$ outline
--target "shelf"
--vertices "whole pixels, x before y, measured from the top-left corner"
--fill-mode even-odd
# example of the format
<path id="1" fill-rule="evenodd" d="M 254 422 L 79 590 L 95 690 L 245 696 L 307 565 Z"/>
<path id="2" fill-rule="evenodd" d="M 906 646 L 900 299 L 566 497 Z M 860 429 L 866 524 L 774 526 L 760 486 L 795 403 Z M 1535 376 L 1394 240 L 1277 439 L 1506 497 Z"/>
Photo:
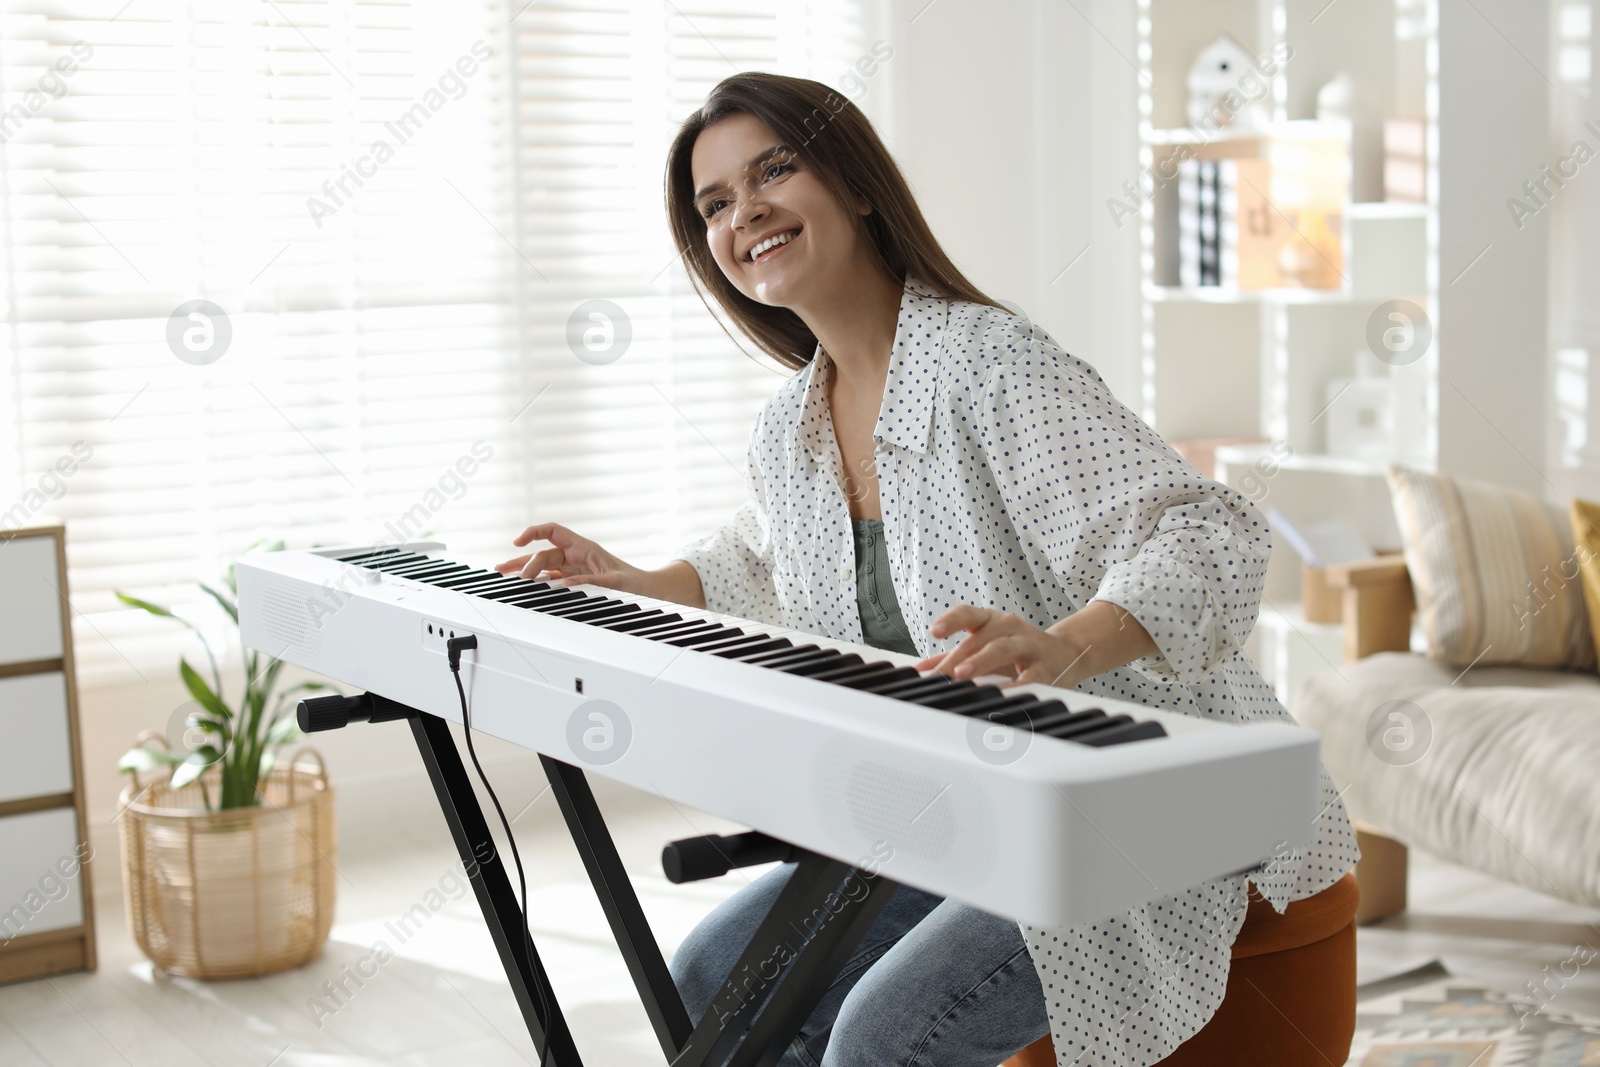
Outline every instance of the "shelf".
<path id="1" fill-rule="evenodd" d="M 1429 209 L 1428 204 L 1411 202 L 1353 202 L 1348 207 L 1349 217 L 1353 220 L 1426 220 Z"/>
<path id="2" fill-rule="evenodd" d="M 1147 282 L 1143 287 L 1144 297 L 1152 302 L 1234 304 L 1342 304 L 1352 302 L 1356 299 L 1353 294 L 1343 289 L 1286 288 L 1251 291 L 1242 291 L 1226 287 L 1198 287 L 1162 286 Z"/>
<path id="3" fill-rule="evenodd" d="M 1435 24 L 1420 37 L 1400 30 L 1393 3 L 1327 5 L 1326 0 L 1231 0 L 1223 6 L 1151 0 L 1138 4 L 1139 104 L 1136 127 L 1146 196 L 1139 203 L 1140 412 L 1162 434 L 1177 438 L 1272 437 L 1284 455 L 1234 446 L 1217 450 L 1218 471 L 1268 484 L 1267 463 L 1285 476 L 1271 488 L 1277 505 L 1310 513 L 1356 501 L 1375 529 L 1384 524 L 1372 501 L 1387 497 L 1384 472 L 1390 457 L 1409 467 L 1434 466 L 1438 437 L 1438 355 L 1409 370 L 1386 369 L 1371 353 L 1366 333 L 1373 314 L 1390 300 L 1407 299 L 1426 309 L 1437 330 L 1441 203 L 1385 202 L 1383 121 L 1396 116 L 1422 117 L 1440 81 L 1423 60 L 1439 39 Z M 1209 129 L 1188 122 L 1189 74 L 1220 32 L 1227 32 L 1253 56 L 1284 55 L 1283 45 L 1293 44 L 1292 60 L 1276 62 L 1267 94 L 1241 93 L 1252 105 L 1233 119 L 1250 125 Z M 1274 185 L 1217 184 L 1234 217 L 1217 265 L 1264 289 L 1196 285 L 1193 273 L 1196 189 L 1178 178 L 1174 163 L 1234 161 L 1256 171 L 1264 161 Z M 1328 454 L 1330 382 L 1365 375 L 1385 378 L 1395 425 L 1381 460 Z M 1336 71 L 1351 78 L 1350 118 L 1315 119 L 1318 93 Z M 1302 209 L 1288 231 L 1259 204 L 1262 199 L 1286 222 Z M 1312 281 L 1335 288 L 1289 287 L 1296 281 Z M 1440 128 L 1436 113 L 1424 131 L 1431 138 Z"/>
<path id="4" fill-rule="evenodd" d="M 1384 477 L 1388 462 L 1412 463 L 1403 459 L 1373 459 L 1310 453 L 1294 453 L 1286 457 L 1280 457 L 1273 453 L 1271 444 L 1220 446 L 1215 453 L 1215 462 L 1219 465 L 1249 466 L 1264 458 L 1269 459 L 1278 469 L 1309 472 L 1374 477 Z"/>
<path id="5" fill-rule="evenodd" d="M 1157 146 L 1205 145 L 1218 143 L 1268 139 L 1348 140 L 1350 136 L 1350 124 L 1341 121 L 1306 119 L 1271 122 L 1267 126 L 1239 128 L 1225 127 L 1210 136 L 1204 136 L 1191 127 L 1161 128 L 1142 126 L 1141 137 L 1145 144 Z"/>

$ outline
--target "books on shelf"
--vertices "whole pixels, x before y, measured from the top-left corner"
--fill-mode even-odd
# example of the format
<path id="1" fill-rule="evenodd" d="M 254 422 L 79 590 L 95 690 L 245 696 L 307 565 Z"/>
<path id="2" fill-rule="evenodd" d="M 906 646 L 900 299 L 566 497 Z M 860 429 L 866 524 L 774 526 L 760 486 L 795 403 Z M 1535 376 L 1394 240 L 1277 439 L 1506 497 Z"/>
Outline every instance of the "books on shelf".
<path id="1" fill-rule="evenodd" d="M 1277 258 L 1287 224 L 1277 216 L 1266 196 L 1271 174 L 1269 161 L 1254 159 L 1227 159 L 1214 161 L 1190 159 L 1179 164 L 1179 282 L 1186 287 L 1222 287 L 1251 292 L 1288 285 L 1277 268 Z"/>
<path id="2" fill-rule="evenodd" d="M 1178 164 L 1178 282 L 1185 288 L 1216 288 L 1245 292 L 1288 288 L 1339 289 L 1342 282 L 1342 180 L 1329 180 L 1328 170 L 1342 179 L 1341 144 L 1315 142 L 1274 145 L 1270 158 L 1185 159 Z"/>

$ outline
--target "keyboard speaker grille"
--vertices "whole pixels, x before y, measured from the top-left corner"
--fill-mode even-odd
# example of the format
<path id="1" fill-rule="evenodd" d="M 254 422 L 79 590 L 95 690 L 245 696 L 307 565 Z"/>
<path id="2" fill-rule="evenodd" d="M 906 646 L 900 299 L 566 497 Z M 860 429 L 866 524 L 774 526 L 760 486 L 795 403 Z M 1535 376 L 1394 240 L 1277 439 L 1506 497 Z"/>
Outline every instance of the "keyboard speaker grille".
<path id="1" fill-rule="evenodd" d="M 324 603 L 316 603 L 306 598 L 303 592 L 296 592 L 296 586 L 280 586 L 266 577 L 261 591 L 260 601 L 260 620 L 262 631 L 271 643 L 260 651 L 281 657 L 290 654 L 313 656 L 320 652 L 321 632 L 317 619 L 333 611 Z"/>
<path id="2" fill-rule="evenodd" d="M 864 757 L 858 747 L 838 746 L 824 757 L 813 777 L 816 801 L 828 822 L 843 821 L 867 838 L 872 847 L 863 858 L 863 865 L 887 845 L 891 856 L 900 854 L 939 864 L 948 871 L 969 871 L 977 883 L 990 866 L 994 839 L 992 806 L 983 786 L 963 778 L 945 778 L 909 769 L 890 760 Z"/>

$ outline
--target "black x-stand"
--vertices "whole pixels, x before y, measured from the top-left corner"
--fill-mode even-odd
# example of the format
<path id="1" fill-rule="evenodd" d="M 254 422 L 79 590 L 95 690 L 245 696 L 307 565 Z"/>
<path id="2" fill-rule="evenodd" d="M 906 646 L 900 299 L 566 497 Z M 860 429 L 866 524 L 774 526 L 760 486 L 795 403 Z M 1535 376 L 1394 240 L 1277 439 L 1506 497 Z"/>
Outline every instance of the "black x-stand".
<path id="1" fill-rule="evenodd" d="M 670 1067 L 773 1067 L 882 910 L 897 884 L 875 874 L 754 832 L 727 837 L 710 835 L 673 842 L 663 849 L 663 865 L 669 880 L 678 883 L 718 876 L 734 868 L 776 861 L 797 861 L 797 867 L 699 1023 L 692 1025 L 582 770 L 540 754 L 540 759 Z M 407 719 L 536 1048 L 549 1032 L 550 1062 L 558 1067 L 580 1067 L 582 1062 L 536 949 L 523 937 L 524 917 L 446 720 L 370 692 L 309 699 L 298 705 L 298 725 L 307 733 L 340 728 L 351 722 Z"/>

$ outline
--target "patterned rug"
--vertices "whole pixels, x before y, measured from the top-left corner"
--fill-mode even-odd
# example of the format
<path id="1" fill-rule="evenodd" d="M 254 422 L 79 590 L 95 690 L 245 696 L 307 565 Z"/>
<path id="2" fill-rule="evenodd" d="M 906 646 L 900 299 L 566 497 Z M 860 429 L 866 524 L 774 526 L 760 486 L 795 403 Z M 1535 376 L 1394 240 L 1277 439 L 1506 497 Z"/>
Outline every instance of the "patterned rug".
<path id="1" fill-rule="evenodd" d="M 1358 994 L 1357 1028 L 1348 1067 L 1600 1067 L 1600 1020 L 1576 1018 L 1554 1011 L 1548 1003 L 1488 990 L 1452 976 L 1438 960 L 1412 971 L 1360 987 Z"/>

